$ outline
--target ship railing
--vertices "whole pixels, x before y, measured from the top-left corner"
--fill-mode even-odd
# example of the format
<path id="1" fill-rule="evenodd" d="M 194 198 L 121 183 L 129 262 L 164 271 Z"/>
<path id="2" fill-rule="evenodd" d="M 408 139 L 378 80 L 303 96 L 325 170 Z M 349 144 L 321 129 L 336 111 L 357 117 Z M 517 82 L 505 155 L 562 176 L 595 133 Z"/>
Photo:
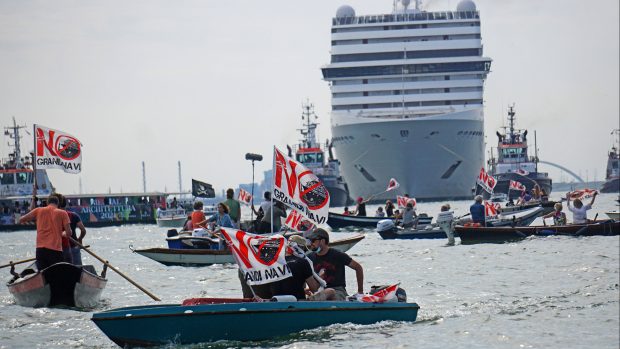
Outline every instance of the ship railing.
<path id="1" fill-rule="evenodd" d="M 405 22 L 417 21 L 440 20 L 469 19 L 479 19 L 479 11 L 442 11 L 440 12 L 429 12 L 407 13 L 396 14 L 374 15 L 361 16 L 343 17 L 339 17 L 333 18 L 332 26 L 345 25 L 367 24 L 378 23 Z"/>

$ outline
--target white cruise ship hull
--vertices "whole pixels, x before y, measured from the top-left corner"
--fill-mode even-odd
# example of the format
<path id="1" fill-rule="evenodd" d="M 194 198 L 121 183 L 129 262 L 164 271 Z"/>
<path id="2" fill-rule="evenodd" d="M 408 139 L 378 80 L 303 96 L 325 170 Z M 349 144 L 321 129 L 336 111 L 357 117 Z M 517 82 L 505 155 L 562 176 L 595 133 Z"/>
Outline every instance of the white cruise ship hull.
<path id="1" fill-rule="evenodd" d="M 418 199 L 429 200 L 470 198 L 478 174 L 484 162 L 483 108 L 466 110 L 426 117 L 403 119 L 378 119 L 332 114 L 332 131 L 335 151 L 341 162 L 341 170 L 348 184 L 352 198 L 361 196 L 365 198 L 380 193 L 374 197 L 373 201 L 383 201 L 406 193 Z M 384 193 L 390 178 L 394 178 L 400 183 L 400 187 L 394 191 Z"/>

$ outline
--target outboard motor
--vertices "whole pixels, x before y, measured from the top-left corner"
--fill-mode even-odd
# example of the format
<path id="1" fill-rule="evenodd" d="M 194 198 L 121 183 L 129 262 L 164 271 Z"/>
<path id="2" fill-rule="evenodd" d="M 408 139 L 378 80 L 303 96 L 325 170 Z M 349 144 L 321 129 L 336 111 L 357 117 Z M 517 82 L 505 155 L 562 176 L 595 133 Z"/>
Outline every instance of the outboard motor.
<path id="1" fill-rule="evenodd" d="M 440 228 L 445 232 L 448 239 L 448 245 L 452 246 L 455 244 L 454 235 L 454 218 L 453 211 L 445 211 L 439 213 L 437 217 L 437 223 Z"/>
<path id="2" fill-rule="evenodd" d="M 396 225 L 395 225 L 393 220 L 389 219 L 383 219 L 385 220 L 380 220 L 377 224 L 377 232 L 382 233 L 396 233 L 397 229 Z"/>
<path id="3" fill-rule="evenodd" d="M 177 230 L 175 229 L 169 229 L 167 232 L 167 237 L 172 237 L 177 236 L 179 235 Z"/>

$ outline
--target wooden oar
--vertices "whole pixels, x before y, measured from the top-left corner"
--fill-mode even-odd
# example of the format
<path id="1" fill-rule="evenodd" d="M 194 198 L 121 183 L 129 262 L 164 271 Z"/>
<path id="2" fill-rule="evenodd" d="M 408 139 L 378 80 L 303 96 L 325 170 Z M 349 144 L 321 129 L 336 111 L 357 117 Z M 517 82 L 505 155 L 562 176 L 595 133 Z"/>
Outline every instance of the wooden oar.
<path id="1" fill-rule="evenodd" d="M 10 261 L 8 264 L 0 265 L 0 269 L 14 265 L 30 262 L 34 261 L 37 259 L 35 258 L 30 258 L 23 260 L 14 262 Z"/>
<path id="2" fill-rule="evenodd" d="M 70 237 L 70 240 L 83 249 L 88 253 L 94 257 L 114 271 L 133 285 L 135 286 L 154 300 L 157 301 L 162 301 L 158 297 L 154 295 L 150 292 L 134 281 L 108 262 L 100 257 L 90 250 L 74 239 Z"/>

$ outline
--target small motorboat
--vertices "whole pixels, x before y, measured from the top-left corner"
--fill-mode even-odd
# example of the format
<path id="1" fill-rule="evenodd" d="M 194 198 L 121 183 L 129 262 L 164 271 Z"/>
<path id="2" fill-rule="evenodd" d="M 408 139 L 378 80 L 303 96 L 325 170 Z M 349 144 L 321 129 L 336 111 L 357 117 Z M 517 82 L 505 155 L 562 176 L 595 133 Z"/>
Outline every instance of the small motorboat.
<path id="1" fill-rule="evenodd" d="M 158 212 L 158 216 L 156 218 L 157 226 L 162 227 L 175 228 L 182 227 L 185 222 L 187 218 L 187 215 L 184 209 L 180 208 L 176 208 L 178 209 L 161 210 Z"/>
<path id="2" fill-rule="evenodd" d="M 620 220 L 620 211 L 616 211 L 618 210 L 614 211 L 609 211 L 604 213 L 611 219 L 616 220 Z"/>
<path id="3" fill-rule="evenodd" d="M 180 235 L 167 237 L 168 248 L 162 248 L 134 249 L 130 246 L 134 252 L 168 266 L 178 265 L 183 266 L 203 266 L 215 264 L 231 263 L 235 263 L 234 258 L 229 249 L 224 249 L 219 240 L 208 237 L 195 237 L 187 235 Z M 364 238 L 364 235 L 358 234 L 353 236 L 335 240 L 330 242 L 330 247 L 343 252 L 347 251 Z"/>
<path id="4" fill-rule="evenodd" d="M 334 229 L 339 229 L 347 227 L 362 228 L 375 228 L 380 221 L 386 219 L 386 217 L 378 217 L 360 216 L 346 215 L 329 212 L 328 217 L 327 224 Z M 433 218 L 423 213 L 418 215 L 418 227 L 423 227 L 431 223 Z"/>
<path id="5" fill-rule="evenodd" d="M 92 308 L 98 304 L 101 294 L 107 283 L 105 276 L 107 269 L 105 265 L 100 277 L 92 265 L 81 265 L 77 266 L 69 263 L 62 262 L 50 266 L 38 272 L 34 264 L 27 268 L 19 274 L 15 273 L 13 265 L 10 271 L 15 277 L 7 283 L 8 290 L 14 297 L 17 304 L 22 306 L 37 307 L 64 306 L 82 308 Z"/>
<path id="6" fill-rule="evenodd" d="M 576 224 L 556 226 L 557 225 L 541 226 L 494 227 L 457 226 L 455 230 L 461 240 L 461 244 L 488 243 L 486 242 L 499 243 L 521 240 L 529 236 L 543 236 L 556 235 L 579 236 L 592 236 L 596 235 L 611 236 L 620 234 L 620 221 L 607 220 L 583 224 Z"/>
<path id="7" fill-rule="evenodd" d="M 419 306 L 415 303 L 398 302 L 368 303 L 349 301 L 315 302 L 251 302 L 241 299 L 230 299 L 223 302 L 214 300 L 209 304 L 187 305 L 179 304 L 136 306 L 109 310 L 93 314 L 91 319 L 105 335 L 118 345 L 122 347 L 150 346 L 205 343 L 223 340 L 240 341 L 258 341 L 279 337 L 309 329 L 341 323 L 368 324 L 389 320 L 415 322 Z"/>

